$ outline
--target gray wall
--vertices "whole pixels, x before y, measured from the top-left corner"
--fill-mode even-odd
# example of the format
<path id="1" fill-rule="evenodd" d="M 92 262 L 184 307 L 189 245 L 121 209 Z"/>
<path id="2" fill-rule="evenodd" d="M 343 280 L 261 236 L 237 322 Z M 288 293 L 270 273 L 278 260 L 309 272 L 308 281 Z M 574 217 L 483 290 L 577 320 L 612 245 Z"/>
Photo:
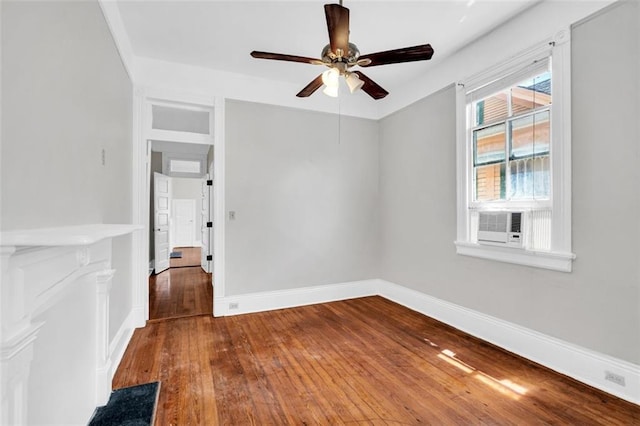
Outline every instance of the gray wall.
<path id="1" fill-rule="evenodd" d="M 132 118 L 132 85 L 125 71 L 97 2 L 8 2 L 2 3 L 2 157 L 1 161 L 2 193 L 2 214 L 0 226 L 3 230 L 95 223 L 129 223 L 131 216 L 131 190 L 132 168 L 131 150 Z M 106 150 L 106 166 L 101 164 L 101 150 Z"/>
<path id="2" fill-rule="evenodd" d="M 3 230 L 99 223 L 131 223 L 132 201 L 131 189 L 132 181 L 132 84 L 123 66 L 99 6 L 96 2 L 2 2 L 2 168 L 1 173 L 2 205 L 1 226 Z M 132 308 L 131 291 L 131 239 L 127 236 L 113 239 L 113 265 L 116 271 L 111 292 L 110 332 L 112 338 Z M 106 165 L 101 164 L 101 149 L 106 151 Z"/>
<path id="3" fill-rule="evenodd" d="M 456 255 L 453 242 L 456 236 L 455 88 L 448 87 L 382 120 L 380 147 L 380 202 L 382 278 L 425 293 L 541 332 L 584 347 L 638 364 L 640 360 L 640 260 L 638 214 L 640 210 L 638 141 L 639 89 L 638 4 L 629 4 L 614 7 L 573 28 L 572 88 L 573 94 L 572 140 L 573 152 L 573 249 L 577 256 L 572 273 L 555 272 Z"/>
<path id="4" fill-rule="evenodd" d="M 236 220 L 226 223 L 226 295 L 232 295 L 344 282 L 378 277 L 377 263 L 378 259 L 378 125 L 374 121 L 237 101 L 227 101 L 225 113 L 226 149 L 226 210 L 236 212 Z"/>

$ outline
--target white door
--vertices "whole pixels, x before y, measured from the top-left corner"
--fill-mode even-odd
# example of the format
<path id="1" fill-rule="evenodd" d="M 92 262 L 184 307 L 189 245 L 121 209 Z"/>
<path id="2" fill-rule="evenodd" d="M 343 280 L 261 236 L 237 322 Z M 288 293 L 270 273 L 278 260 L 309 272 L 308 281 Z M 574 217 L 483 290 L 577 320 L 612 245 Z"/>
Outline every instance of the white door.
<path id="1" fill-rule="evenodd" d="M 200 209 L 202 218 L 201 235 L 202 246 L 201 249 L 201 266 L 204 271 L 208 273 L 212 272 L 211 267 L 212 261 L 208 260 L 208 256 L 213 254 L 212 253 L 211 235 L 213 231 L 213 227 L 208 227 L 207 224 L 211 222 L 210 205 L 210 199 L 211 195 L 210 192 L 212 187 L 207 184 L 208 176 L 207 179 L 202 180 L 201 205 Z"/>
<path id="2" fill-rule="evenodd" d="M 169 229 L 171 190 L 171 181 L 169 177 L 154 171 L 154 244 L 155 250 L 154 257 L 155 261 L 154 265 L 156 274 L 168 269 L 170 265 L 170 248 Z"/>
<path id="3" fill-rule="evenodd" d="M 195 205 L 196 203 L 194 199 L 173 199 L 173 217 L 175 225 L 175 233 L 173 241 L 176 247 L 190 247 L 194 246 L 195 232 Z"/>

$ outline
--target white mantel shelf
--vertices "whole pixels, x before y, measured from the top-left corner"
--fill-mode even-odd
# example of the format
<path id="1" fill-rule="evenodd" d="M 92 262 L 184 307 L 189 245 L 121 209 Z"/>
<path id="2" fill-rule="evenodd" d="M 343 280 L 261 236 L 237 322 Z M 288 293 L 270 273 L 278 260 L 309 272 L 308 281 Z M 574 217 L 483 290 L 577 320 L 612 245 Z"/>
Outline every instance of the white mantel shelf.
<path id="1" fill-rule="evenodd" d="M 110 395 L 113 376 L 134 329 L 130 316 L 111 318 L 110 295 L 112 285 L 120 288 L 118 302 L 131 300 L 131 277 L 125 269 L 118 274 L 112 263 L 115 238 L 136 233 L 143 226 L 127 224 L 87 224 L 0 232 L 0 298 L 2 305 L 0 312 L 0 375 L 0 425 L 46 424 L 86 424 L 97 406 L 105 405 Z M 63 396 L 57 394 L 55 386 L 61 380 L 68 380 L 71 390 Z M 32 376 L 50 378 L 34 386 L 29 377 Z M 123 245 L 115 245 L 117 250 L 128 249 Z M 110 331 L 112 321 L 115 329 Z"/>
<path id="2" fill-rule="evenodd" d="M 87 225 L 67 226 L 61 227 L 6 231 L 0 233 L 0 246 L 5 247 L 32 247 L 41 246 L 45 247 L 62 246 L 80 246 L 93 244 L 107 238 L 111 238 L 131 233 L 137 230 L 142 229 L 142 225 L 120 224 L 91 224 Z"/>

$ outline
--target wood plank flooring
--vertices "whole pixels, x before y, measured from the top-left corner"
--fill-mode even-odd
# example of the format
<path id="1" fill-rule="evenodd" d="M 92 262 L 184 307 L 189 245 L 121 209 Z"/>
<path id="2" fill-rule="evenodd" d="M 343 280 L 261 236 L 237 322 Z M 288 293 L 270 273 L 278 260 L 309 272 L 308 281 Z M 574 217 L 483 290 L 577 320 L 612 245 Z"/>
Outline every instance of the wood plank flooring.
<path id="1" fill-rule="evenodd" d="M 203 271 L 199 265 L 194 267 L 187 267 L 171 268 L 157 275 L 150 275 L 149 280 L 149 320 L 155 320 L 207 314 L 211 315 L 213 311 L 213 294 L 211 274 Z"/>
<path id="2" fill-rule="evenodd" d="M 170 268 L 193 266 L 201 266 L 201 247 L 175 247 L 172 251 L 178 251 L 182 253 L 182 258 L 170 258 Z"/>
<path id="3" fill-rule="evenodd" d="M 162 382 L 155 425 L 338 425 L 342 424 L 527 425 L 531 424 L 586 425 L 640 425 L 640 407 L 586 386 L 380 297 L 369 297 L 344 301 L 269 312 L 218 318 L 202 316 L 150 323 L 144 328 L 136 330 L 114 378 L 114 389 L 157 380 Z"/>

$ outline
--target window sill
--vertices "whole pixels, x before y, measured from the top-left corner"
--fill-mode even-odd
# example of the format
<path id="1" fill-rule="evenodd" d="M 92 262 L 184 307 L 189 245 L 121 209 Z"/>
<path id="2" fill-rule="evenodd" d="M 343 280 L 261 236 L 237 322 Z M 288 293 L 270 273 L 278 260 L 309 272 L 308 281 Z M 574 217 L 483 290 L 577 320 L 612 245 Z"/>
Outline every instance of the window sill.
<path id="1" fill-rule="evenodd" d="M 572 261 L 576 257 L 574 253 L 530 251 L 518 248 L 493 246 L 461 241 L 455 241 L 457 254 L 515 264 L 559 271 L 568 272 L 572 272 Z"/>

